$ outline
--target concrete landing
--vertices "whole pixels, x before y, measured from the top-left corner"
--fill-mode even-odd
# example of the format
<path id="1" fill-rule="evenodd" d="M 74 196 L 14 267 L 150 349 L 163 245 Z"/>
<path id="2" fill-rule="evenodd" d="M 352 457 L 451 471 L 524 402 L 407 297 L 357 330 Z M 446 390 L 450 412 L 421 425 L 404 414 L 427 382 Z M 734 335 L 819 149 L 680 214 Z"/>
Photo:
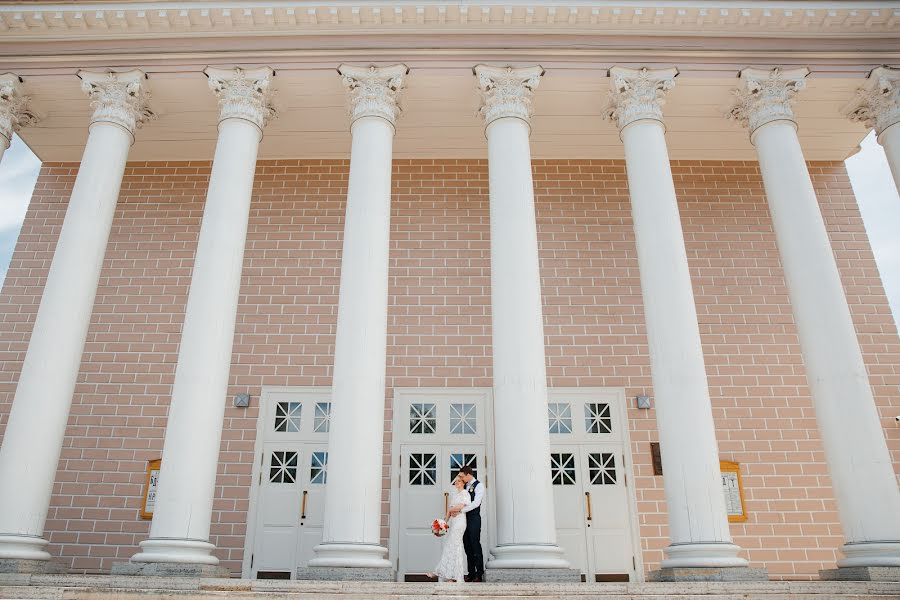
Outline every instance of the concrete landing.
<path id="1" fill-rule="evenodd" d="M 900 567 L 846 567 L 820 571 L 820 579 L 827 581 L 900 581 Z"/>
<path id="2" fill-rule="evenodd" d="M 165 562 L 157 563 L 136 563 L 130 562 L 115 563 L 112 567 L 111 572 L 112 577 L 123 576 L 168 577 L 222 578 L 229 578 L 229 570 L 223 566 Z"/>
<path id="3" fill-rule="evenodd" d="M 745 567 L 730 567 L 728 568 L 665 568 L 650 572 L 648 579 L 652 582 L 694 582 L 698 581 L 717 582 L 745 582 L 752 581 L 767 582 L 769 579 L 766 569 L 753 569 Z"/>
<path id="4" fill-rule="evenodd" d="M 477 584 L 298 581 L 142 577 L 138 576 L 70 575 L 0 575 L 0 599 L 85 600 L 297 600 L 310 598 L 329 600 L 432 600 L 436 597 L 448 600 L 468 598 L 479 600 L 513 600 L 525 598 L 551 600 L 758 600 L 823 600 L 827 599 L 882 600 L 900 598 L 900 583 L 872 582 L 726 582 L 658 583 L 546 583 L 540 584 L 482 583 Z"/>

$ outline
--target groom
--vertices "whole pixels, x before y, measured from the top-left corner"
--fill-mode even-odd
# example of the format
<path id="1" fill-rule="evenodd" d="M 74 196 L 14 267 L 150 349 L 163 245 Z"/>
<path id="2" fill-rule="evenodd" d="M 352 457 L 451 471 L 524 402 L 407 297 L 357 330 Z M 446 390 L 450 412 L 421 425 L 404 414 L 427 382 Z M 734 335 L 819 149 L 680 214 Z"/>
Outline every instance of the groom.
<path id="1" fill-rule="evenodd" d="M 459 472 L 461 478 L 466 485 L 466 489 L 470 495 L 471 503 L 461 510 L 466 513 L 466 528 L 463 539 L 468 565 L 468 574 L 464 581 L 482 582 L 484 574 L 484 563 L 480 540 L 481 536 L 481 517 L 480 510 L 484 497 L 484 485 L 475 478 L 472 468 L 468 466 L 462 466 Z M 458 514 L 459 510 L 452 511 L 453 515 Z"/>

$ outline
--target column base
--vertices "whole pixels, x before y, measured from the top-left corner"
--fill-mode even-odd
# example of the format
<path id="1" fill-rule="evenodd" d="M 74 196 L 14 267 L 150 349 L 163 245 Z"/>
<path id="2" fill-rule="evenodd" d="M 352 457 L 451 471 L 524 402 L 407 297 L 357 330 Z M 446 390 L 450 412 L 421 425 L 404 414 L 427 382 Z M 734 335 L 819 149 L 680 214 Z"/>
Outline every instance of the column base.
<path id="1" fill-rule="evenodd" d="M 735 568 L 748 568 L 748 561 L 738 556 L 741 547 L 729 542 L 691 542 L 671 545 L 664 550 L 666 557 L 661 564 L 661 570 L 687 568 L 704 568 L 708 569 Z"/>
<path id="2" fill-rule="evenodd" d="M 396 572 L 390 567 L 298 567 L 296 573 L 296 579 L 303 580 L 346 581 L 367 581 L 390 582 L 396 581 Z"/>
<path id="3" fill-rule="evenodd" d="M 383 569 L 392 567 L 391 563 L 386 559 L 387 549 L 377 544 L 357 543 L 326 542 L 314 547 L 315 557 L 308 562 L 308 567 L 366 568 Z"/>
<path id="4" fill-rule="evenodd" d="M 152 538 L 138 543 L 143 551 L 134 555 L 129 562 L 134 563 L 174 563 L 218 566 L 219 560 L 211 554 L 215 547 L 212 543 L 204 541 L 179 538 Z"/>
<path id="5" fill-rule="evenodd" d="M 128 562 L 114 563 L 111 569 L 111 575 L 124 576 L 176 577 L 217 578 L 230 578 L 231 574 L 227 568 L 217 565 L 184 563 L 176 562 Z"/>
<path id="6" fill-rule="evenodd" d="M 894 582 L 900 582 L 900 567 L 843 567 L 843 568 L 820 570 L 819 575 L 820 579 L 824 581 L 871 581 Z"/>
<path id="7" fill-rule="evenodd" d="M 64 574 L 68 572 L 68 568 L 60 563 L 48 560 L 40 560 L 9 558 L 0 558 L 0 574 Z"/>
<path id="8" fill-rule="evenodd" d="M 846 543 L 840 548 L 844 558 L 837 561 L 837 568 L 866 567 L 891 567 L 900 568 L 900 541 L 889 540 L 889 541 L 854 542 Z"/>
<path id="9" fill-rule="evenodd" d="M 564 551 L 555 544 L 511 544 L 498 546 L 490 550 L 493 557 L 485 566 L 489 569 L 569 569 L 570 565 L 564 557 Z"/>
<path id="10" fill-rule="evenodd" d="M 0 559 L 17 559 L 33 561 L 50 561 L 52 557 L 45 549 L 49 542 L 40 537 L 14 534 L 0 534 Z"/>
<path id="11" fill-rule="evenodd" d="M 568 568 L 550 568 L 546 569 L 534 568 L 494 568 L 489 564 L 486 569 L 484 576 L 485 582 L 496 583 L 563 583 L 567 582 L 582 583 L 580 570 Z"/>
<path id="12" fill-rule="evenodd" d="M 752 581 L 768 581 L 768 575 L 766 569 L 761 569 L 745 567 L 727 567 L 723 568 L 715 567 L 710 568 L 698 567 L 691 568 L 662 568 L 656 571 L 651 571 L 648 578 L 649 582 L 679 582 L 702 581 L 729 582 Z"/>

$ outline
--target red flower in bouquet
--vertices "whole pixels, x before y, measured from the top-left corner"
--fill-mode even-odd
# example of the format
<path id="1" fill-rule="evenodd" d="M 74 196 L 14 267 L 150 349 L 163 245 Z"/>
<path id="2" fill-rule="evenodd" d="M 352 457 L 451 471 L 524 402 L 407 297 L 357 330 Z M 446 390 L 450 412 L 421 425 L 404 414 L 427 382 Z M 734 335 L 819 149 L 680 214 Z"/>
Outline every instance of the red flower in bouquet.
<path id="1" fill-rule="evenodd" d="M 449 525 L 445 520 L 441 519 L 435 519 L 431 526 L 432 533 L 437 537 L 445 536 L 449 530 Z"/>

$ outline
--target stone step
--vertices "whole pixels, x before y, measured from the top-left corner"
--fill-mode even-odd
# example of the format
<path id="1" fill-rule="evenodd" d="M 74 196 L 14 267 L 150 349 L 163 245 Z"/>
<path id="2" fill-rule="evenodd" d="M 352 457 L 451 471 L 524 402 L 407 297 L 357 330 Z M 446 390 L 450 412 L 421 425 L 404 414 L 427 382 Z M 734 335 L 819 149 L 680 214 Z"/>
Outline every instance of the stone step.
<path id="1" fill-rule="evenodd" d="M 555 600 L 667 600 L 671 599 L 702 600 L 875 599 L 900 598 L 900 582 L 742 582 L 530 584 L 498 583 L 406 583 L 298 581 L 140 577 L 94 575 L 0 575 L 0 599 L 93 600 L 198 600 L 211 599 L 246 600 L 296 600 L 312 598 L 330 600 L 451 600 L 467 598 L 478 600 L 504 599 Z"/>

